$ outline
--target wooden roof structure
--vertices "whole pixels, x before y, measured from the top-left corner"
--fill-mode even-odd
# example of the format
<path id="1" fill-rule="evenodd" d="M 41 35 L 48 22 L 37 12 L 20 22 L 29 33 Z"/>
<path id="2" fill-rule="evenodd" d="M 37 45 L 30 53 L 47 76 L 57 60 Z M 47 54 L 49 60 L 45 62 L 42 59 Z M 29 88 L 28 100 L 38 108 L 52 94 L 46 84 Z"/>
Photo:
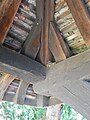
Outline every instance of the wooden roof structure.
<path id="1" fill-rule="evenodd" d="M 4 0 L 0 2 L 0 60 L 0 69 L 1 73 L 0 82 L 0 99 L 12 101 L 19 104 L 29 104 L 31 97 L 35 103 L 37 94 L 48 96 L 48 97 L 53 96 L 70 105 L 87 118 L 90 118 L 89 114 L 90 108 L 90 94 L 89 96 L 90 84 L 89 86 L 90 80 L 89 74 L 90 66 L 90 49 L 89 51 L 90 43 L 90 0 Z"/>

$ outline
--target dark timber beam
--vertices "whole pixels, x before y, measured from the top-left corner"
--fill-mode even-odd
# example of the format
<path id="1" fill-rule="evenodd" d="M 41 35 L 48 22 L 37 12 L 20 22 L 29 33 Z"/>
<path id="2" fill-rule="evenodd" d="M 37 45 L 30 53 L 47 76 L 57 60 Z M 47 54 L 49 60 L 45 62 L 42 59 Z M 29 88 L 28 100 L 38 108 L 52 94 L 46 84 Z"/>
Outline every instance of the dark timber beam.
<path id="1" fill-rule="evenodd" d="M 2 19 L 0 23 L 0 44 L 2 44 L 3 43 L 8 32 L 11 26 L 16 13 L 18 9 L 21 2 L 21 0 L 12 0 L 8 2 L 11 2 L 6 4 L 6 5 L 10 4 L 10 6 L 8 8 L 8 10 L 7 8 L 4 14 L 4 17 Z M 4 8 L 3 7 L 3 9 L 4 9 Z"/>
<path id="2" fill-rule="evenodd" d="M 22 53 L 29 57 L 33 59 L 35 59 L 39 50 L 40 46 L 40 34 L 41 30 L 39 21 L 37 18 L 36 21 L 35 21 L 31 30 L 28 36 L 25 41 L 24 45 L 22 49 Z"/>
<path id="3" fill-rule="evenodd" d="M 13 51 L 8 49 L 4 47 L 0 47 L 0 71 L 2 71 L 18 77 L 20 79 L 24 80 L 28 82 L 35 83 L 33 82 L 38 82 L 40 79 L 40 81 L 44 79 L 45 79 L 46 73 L 45 69 L 42 65 L 37 62 L 33 61 L 33 60 L 26 57 Z"/>
<path id="4" fill-rule="evenodd" d="M 15 78 L 16 77 L 9 75 L 11 74 L 4 74 L 4 76 L 0 78 L 0 100 L 2 100 L 3 99 L 7 89 L 8 89 L 8 87 L 10 84 Z"/>
<path id="5" fill-rule="evenodd" d="M 65 0 L 67 3 L 70 9 L 73 16 L 80 31 L 84 39 L 87 46 L 90 47 L 90 19 L 85 8 L 84 4 L 82 0 Z"/>
<path id="6" fill-rule="evenodd" d="M 47 76 L 45 81 L 39 82 L 35 84 L 34 85 L 34 89 L 37 94 L 41 94 L 44 95 L 44 94 L 51 95 L 57 98 L 63 102 L 68 104 L 88 119 L 90 119 L 89 113 L 90 109 L 90 50 L 85 51 L 85 52 L 75 56 L 69 58 L 57 64 L 52 66 L 48 72 Z"/>
<path id="7" fill-rule="evenodd" d="M 25 98 L 26 96 L 26 92 L 28 87 L 30 83 L 29 83 L 25 81 L 21 80 L 18 88 L 16 94 L 13 99 L 13 101 L 15 104 L 19 104 L 23 105 L 24 103 Z"/>

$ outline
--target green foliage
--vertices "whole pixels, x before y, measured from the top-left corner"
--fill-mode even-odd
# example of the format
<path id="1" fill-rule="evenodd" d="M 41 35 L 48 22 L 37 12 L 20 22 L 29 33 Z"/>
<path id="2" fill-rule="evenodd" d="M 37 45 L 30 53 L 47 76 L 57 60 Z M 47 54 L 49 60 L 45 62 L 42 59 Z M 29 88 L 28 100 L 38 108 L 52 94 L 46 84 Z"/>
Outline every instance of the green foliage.
<path id="1" fill-rule="evenodd" d="M 72 108 L 69 106 L 65 104 L 62 104 L 62 107 L 61 112 L 62 112 L 61 116 L 61 120 L 87 120 L 77 112 Z"/>
<path id="2" fill-rule="evenodd" d="M 12 103 L 6 102 L 2 102 L 2 104 L 0 104 L 0 120 L 44 120 L 45 118 L 46 113 L 46 109 L 44 108 L 37 108 L 28 106 L 16 105 Z"/>

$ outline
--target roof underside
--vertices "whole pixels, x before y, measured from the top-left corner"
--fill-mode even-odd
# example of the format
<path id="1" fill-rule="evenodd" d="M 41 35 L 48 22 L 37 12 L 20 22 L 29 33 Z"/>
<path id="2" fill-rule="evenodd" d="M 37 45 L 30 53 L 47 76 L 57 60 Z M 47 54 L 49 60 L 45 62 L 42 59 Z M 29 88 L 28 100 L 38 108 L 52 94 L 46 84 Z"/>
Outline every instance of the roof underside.
<path id="1" fill-rule="evenodd" d="M 74 59 L 76 59 L 76 66 L 81 61 L 77 62 L 79 57 L 73 57 L 66 60 L 66 58 L 70 57 L 85 51 L 90 48 L 90 44 L 87 45 L 90 38 L 90 19 L 89 21 L 90 13 L 90 0 L 76 1 L 76 7 L 75 5 L 75 1 L 69 0 L 40 0 L 13 0 L 8 1 L 4 0 L 0 4 L 0 27 L 3 29 L 0 29 L 0 44 L 1 42 L 0 51 L 0 69 L 1 73 L 0 78 L 0 86 L 1 92 L 0 99 L 12 101 L 21 104 L 32 104 L 32 98 L 35 106 L 36 102 L 36 98 L 37 94 L 33 92 L 33 87 L 32 83 L 36 83 L 35 86 L 39 85 L 36 82 L 42 83 L 43 89 L 48 87 L 51 83 L 48 80 L 47 76 L 55 78 L 54 74 L 52 75 L 54 68 L 58 77 L 58 82 L 60 83 L 59 79 L 63 81 L 59 78 L 64 75 L 60 75 L 58 69 L 62 70 L 65 66 L 65 65 L 69 66 L 68 61 L 71 59 L 72 68 L 71 73 L 79 67 L 74 69 L 73 66 L 76 67 L 73 64 Z M 52 66 L 52 62 L 57 67 L 51 67 L 50 72 L 47 73 L 49 67 Z M 40 82 L 46 79 L 47 86 L 45 86 L 44 82 Z M 87 65 L 89 60 L 84 61 Z M 74 12 L 77 6 L 78 11 Z M 68 76 L 63 77 L 67 80 Z M 37 87 L 40 91 L 45 92 Z M 52 84 L 56 84 L 54 80 Z M 67 92 L 66 88 L 63 89 Z M 80 13 L 78 12 L 80 9 Z M 89 53 L 89 51 L 85 53 Z M 63 90 L 61 86 L 61 90 Z M 87 20 L 84 22 L 82 21 Z M 81 54 L 80 57 L 81 60 Z M 66 68 L 66 71 L 68 72 Z M 57 62 L 62 62 L 60 63 Z"/>

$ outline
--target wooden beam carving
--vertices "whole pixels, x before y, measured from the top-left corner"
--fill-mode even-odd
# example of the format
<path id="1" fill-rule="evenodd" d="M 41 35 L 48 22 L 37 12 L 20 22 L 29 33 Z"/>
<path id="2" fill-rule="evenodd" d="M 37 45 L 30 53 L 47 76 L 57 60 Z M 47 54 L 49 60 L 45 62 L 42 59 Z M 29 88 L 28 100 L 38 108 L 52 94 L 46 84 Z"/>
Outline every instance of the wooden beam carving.
<path id="1" fill-rule="evenodd" d="M 82 36 L 84 39 L 87 46 L 90 47 L 90 20 L 85 8 L 85 7 L 82 0 L 65 0 L 67 3 L 70 9 L 73 16 L 80 31 L 82 35 Z"/>
<path id="2" fill-rule="evenodd" d="M 0 29 L 1 27 L 0 32 L 0 44 L 2 44 L 3 43 L 8 32 L 11 26 L 16 13 L 18 9 L 21 2 L 21 0 L 12 0 L 12 1 L 9 7 L 5 13 L 3 18 L 2 19 L 0 23 Z"/>

